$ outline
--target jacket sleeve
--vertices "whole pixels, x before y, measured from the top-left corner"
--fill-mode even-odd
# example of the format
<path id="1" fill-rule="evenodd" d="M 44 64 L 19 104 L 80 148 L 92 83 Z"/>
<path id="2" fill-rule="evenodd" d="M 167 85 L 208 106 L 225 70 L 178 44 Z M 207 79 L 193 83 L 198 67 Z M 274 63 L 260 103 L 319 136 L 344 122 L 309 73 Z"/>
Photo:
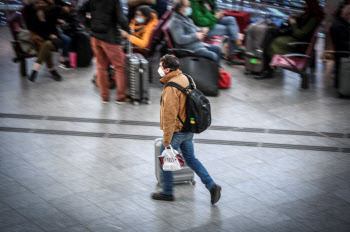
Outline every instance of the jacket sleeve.
<path id="1" fill-rule="evenodd" d="M 116 0 L 115 2 L 116 6 L 115 11 L 116 9 L 116 15 L 118 20 L 119 26 L 120 24 L 121 29 L 129 33 L 129 35 L 131 31 L 129 27 L 128 21 L 123 12 L 122 7 L 120 1 L 121 0 Z"/>
<path id="2" fill-rule="evenodd" d="M 196 33 L 191 34 L 189 35 L 185 35 L 184 30 L 184 24 L 177 21 L 172 21 L 169 28 L 170 31 L 175 43 L 179 45 L 185 45 L 198 41 L 198 39 Z"/>
<path id="3" fill-rule="evenodd" d="M 133 35 L 130 36 L 130 42 L 135 45 L 133 46 L 145 48 L 149 45 L 151 35 L 153 31 L 153 27 L 151 24 L 150 26 L 146 26 L 144 33 L 143 33 L 141 38 L 139 38 Z"/>
<path id="4" fill-rule="evenodd" d="M 90 0 L 89 0 L 85 2 L 80 8 L 78 12 L 78 16 L 81 22 L 82 22 L 85 26 L 87 21 L 86 17 L 86 13 L 90 11 Z"/>
<path id="5" fill-rule="evenodd" d="M 191 5 L 192 9 L 192 13 L 191 17 L 196 25 L 202 27 L 209 27 L 210 31 L 216 25 L 218 20 L 214 14 L 208 9 L 202 5 L 198 2 L 194 2 L 194 0 Z"/>
<path id="6" fill-rule="evenodd" d="M 300 27 L 298 27 L 297 23 L 295 23 L 291 25 L 292 27 L 293 33 L 292 31 L 292 36 L 297 39 L 301 40 L 314 31 L 317 25 L 317 19 L 314 17 L 308 20 L 306 24 L 305 24 Z"/>
<path id="7" fill-rule="evenodd" d="M 164 89 L 162 96 L 163 96 L 162 101 L 164 101 L 163 110 L 164 114 L 163 119 L 163 145 L 166 146 L 170 145 L 170 143 L 172 139 L 176 124 L 177 116 L 179 112 L 179 98 L 177 94 L 176 95 L 177 90 L 173 87 L 168 87 Z"/>

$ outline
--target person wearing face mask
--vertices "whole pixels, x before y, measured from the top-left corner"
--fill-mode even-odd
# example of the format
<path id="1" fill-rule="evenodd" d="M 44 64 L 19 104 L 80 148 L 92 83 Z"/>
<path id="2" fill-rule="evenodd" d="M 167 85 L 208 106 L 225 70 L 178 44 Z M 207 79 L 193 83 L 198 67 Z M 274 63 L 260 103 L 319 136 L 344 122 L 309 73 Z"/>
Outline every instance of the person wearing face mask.
<path id="1" fill-rule="evenodd" d="M 190 16 L 193 20 L 196 25 L 202 27 L 208 27 L 209 31 L 206 37 L 220 36 L 225 35 L 229 36 L 229 53 L 227 59 L 230 64 L 235 64 L 240 65 L 245 63 L 236 57 L 236 52 L 241 52 L 245 50 L 241 45 L 241 41 L 239 39 L 239 29 L 238 24 L 235 18 L 231 16 L 225 16 L 225 11 L 217 11 L 217 6 L 214 0 L 190 0 L 192 9 Z"/>
<path id="2" fill-rule="evenodd" d="M 136 47 L 146 48 L 149 44 L 151 35 L 158 23 L 158 19 L 156 14 L 152 12 L 152 10 L 149 6 L 143 5 L 144 6 L 140 6 L 136 9 L 135 16 L 131 21 L 129 27 L 134 31 L 134 35 L 131 35 L 126 32 L 122 30 L 121 32 L 123 37 L 127 39 Z"/>
<path id="3" fill-rule="evenodd" d="M 291 46 L 287 44 L 294 42 L 309 42 L 314 32 L 317 27 L 322 21 L 324 17 L 324 13 L 322 8 L 319 4 L 318 0 L 305 0 L 305 9 L 304 13 L 299 16 L 290 15 L 288 20 L 291 28 L 289 35 L 284 35 L 276 37 L 269 45 L 267 50 L 265 66 L 265 71 L 261 75 L 256 77 L 256 79 L 262 79 L 266 78 L 271 77 L 273 70 L 269 66 L 270 61 L 275 54 L 305 53 L 306 48 L 303 46 L 300 47 L 296 46 Z"/>
<path id="4" fill-rule="evenodd" d="M 221 187 L 215 183 L 201 162 L 194 156 L 193 138 L 194 134 L 192 132 L 184 131 L 180 118 L 184 123 L 186 119 L 186 103 L 187 95 L 175 87 L 169 86 L 168 87 L 164 87 L 161 98 L 160 125 L 163 132 L 163 140 L 160 155 L 166 148 L 170 148 L 170 144 L 175 150 L 181 149 L 183 158 L 184 158 L 188 166 L 198 175 L 202 182 L 209 191 L 211 196 L 211 202 L 213 205 L 218 202 L 221 196 Z M 188 79 L 179 68 L 179 60 L 173 55 L 165 55 L 160 60 L 160 65 L 158 71 L 161 83 L 166 84 L 170 82 L 173 82 L 185 88 L 190 84 Z M 152 193 L 151 198 L 155 200 L 170 201 L 175 201 L 173 190 L 173 171 L 164 171 L 161 167 L 162 177 L 162 192 Z"/>
<path id="5" fill-rule="evenodd" d="M 181 48 L 190 50 L 194 52 L 196 56 L 206 57 L 212 60 L 219 62 L 221 55 L 221 47 L 214 45 L 210 45 L 203 42 L 203 40 L 206 36 L 208 32 L 208 28 L 200 28 L 195 25 L 192 20 L 188 17 L 192 11 L 190 2 L 187 0 L 175 0 L 173 9 L 174 11 L 171 17 L 171 22 L 169 26 L 169 30 L 175 43 L 175 48 Z"/>
<path id="6" fill-rule="evenodd" d="M 336 71 L 335 80 L 335 86 L 337 89 L 338 85 L 339 76 L 340 64 L 340 59 L 343 57 L 347 57 L 350 55 L 346 53 L 339 53 L 341 51 L 350 52 L 350 5 L 346 5 L 342 10 L 339 18 L 336 19 L 333 23 L 330 30 L 333 43 L 335 51 L 338 52 L 338 53 L 335 53 L 335 67 Z"/>

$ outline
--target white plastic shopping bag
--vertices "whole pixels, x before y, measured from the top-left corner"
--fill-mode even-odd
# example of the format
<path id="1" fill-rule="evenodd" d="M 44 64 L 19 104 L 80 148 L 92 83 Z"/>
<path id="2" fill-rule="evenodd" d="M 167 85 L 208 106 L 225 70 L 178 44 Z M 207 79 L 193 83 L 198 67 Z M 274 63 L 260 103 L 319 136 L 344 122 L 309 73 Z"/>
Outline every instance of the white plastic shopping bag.
<path id="1" fill-rule="evenodd" d="M 170 144 L 170 149 L 165 149 L 159 157 L 159 159 L 161 163 L 161 165 L 164 171 L 174 171 L 181 170 L 184 165 L 184 161 L 182 156 L 177 152 L 179 151 L 174 150 L 172 146 Z"/>

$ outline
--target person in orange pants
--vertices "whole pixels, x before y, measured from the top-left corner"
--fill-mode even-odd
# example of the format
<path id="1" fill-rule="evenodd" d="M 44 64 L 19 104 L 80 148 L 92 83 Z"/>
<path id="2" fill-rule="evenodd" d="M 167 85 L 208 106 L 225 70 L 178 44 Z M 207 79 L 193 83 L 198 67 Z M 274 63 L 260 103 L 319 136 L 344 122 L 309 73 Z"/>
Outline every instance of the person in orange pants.
<path id="1" fill-rule="evenodd" d="M 117 26 L 119 25 L 121 29 L 130 33 L 130 29 L 126 18 L 123 13 L 120 1 L 118 0 L 88 0 L 79 10 L 80 15 L 85 18 L 87 12 L 90 12 L 91 18 L 91 29 L 92 33 L 91 44 L 93 52 L 96 57 L 97 69 L 97 81 L 102 98 L 103 103 L 109 103 L 109 80 L 107 70 L 109 64 L 113 64 L 115 71 L 115 78 L 117 89 L 116 104 L 123 104 L 131 102 L 126 93 L 127 87 L 127 83 L 125 67 L 125 55 L 120 44 L 121 44 L 122 38 L 119 30 Z M 106 7 L 110 7 L 114 10 L 106 10 Z"/>

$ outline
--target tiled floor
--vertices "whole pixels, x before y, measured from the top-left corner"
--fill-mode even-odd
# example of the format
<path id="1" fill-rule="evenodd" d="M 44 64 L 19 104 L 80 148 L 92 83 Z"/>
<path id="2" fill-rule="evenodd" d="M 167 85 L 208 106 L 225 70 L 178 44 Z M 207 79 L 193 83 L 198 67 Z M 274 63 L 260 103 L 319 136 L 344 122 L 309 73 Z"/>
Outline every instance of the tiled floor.
<path id="1" fill-rule="evenodd" d="M 300 90 L 298 76 L 289 72 L 277 72 L 274 78 L 259 81 L 243 74 L 244 67 L 224 67 L 232 76 L 232 85 L 230 89 L 220 91 L 220 96 L 210 99 L 212 105 L 213 127 L 204 133 L 196 136 L 195 151 L 216 182 L 223 186 L 222 197 L 216 206 L 211 206 L 209 193 L 196 176 L 197 185 L 180 184 L 175 187 L 176 202 L 158 202 L 150 199 L 150 193 L 158 189 L 154 168 L 154 138 L 163 135 L 159 128 L 159 98 L 162 90 L 155 75 L 151 91 L 152 104 L 135 106 L 131 105 L 102 104 L 97 88 L 90 81 L 95 69 L 93 66 L 69 71 L 58 70 L 65 77 L 63 82 L 56 82 L 47 77 L 48 73 L 43 67 L 35 84 L 19 76 L 18 65 L 11 62 L 13 54 L 9 41 L 10 35 L 6 27 L 0 29 L 0 68 L 1 72 L 0 99 L 0 231 L 8 232 L 17 231 L 33 232 L 46 231 L 70 232 L 87 231 L 194 231 L 295 232 L 312 231 L 337 232 L 350 230 L 350 100 L 338 99 L 329 79 L 319 64 L 309 90 Z M 31 59 L 27 67 L 33 65 Z"/>

